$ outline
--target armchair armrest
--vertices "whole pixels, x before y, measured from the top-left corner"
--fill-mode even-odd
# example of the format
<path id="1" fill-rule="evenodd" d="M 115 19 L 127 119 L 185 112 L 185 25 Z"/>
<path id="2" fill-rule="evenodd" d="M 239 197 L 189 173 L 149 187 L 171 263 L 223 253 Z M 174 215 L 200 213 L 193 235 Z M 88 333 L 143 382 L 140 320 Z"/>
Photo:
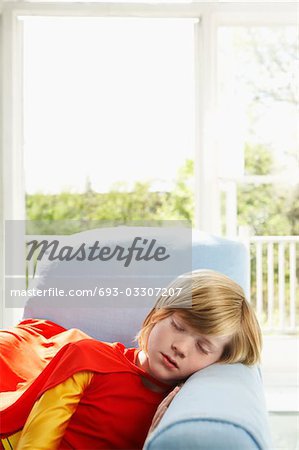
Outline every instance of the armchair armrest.
<path id="1" fill-rule="evenodd" d="M 177 450 L 185 448 L 197 450 L 264 450 L 272 448 L 262 382 L 259 371 L 257 367 L 247 367 L 241 364 L 224 365 L 215 364 L 194 374 L 184 385 L 171 404 L 157 428 L 150 436 L 145 443 L 144 450 L 157 450 L 168 449 Z"/>

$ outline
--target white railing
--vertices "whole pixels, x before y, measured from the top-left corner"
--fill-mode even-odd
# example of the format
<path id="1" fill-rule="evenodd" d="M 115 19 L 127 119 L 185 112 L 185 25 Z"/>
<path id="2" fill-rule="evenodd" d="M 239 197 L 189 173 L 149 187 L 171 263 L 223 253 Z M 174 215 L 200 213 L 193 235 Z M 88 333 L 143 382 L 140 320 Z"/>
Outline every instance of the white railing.
<path id="1" fill-rule="evenodd" d="M 298 260 L 299 236 L 257 236 L 249 238 L 251 269 L 251 302 L 255 305 L 257 315 L 264 331 L 286 333 L 293 333 L 298 331 L 299 319 L 299 285 L 296 271 Z"/>

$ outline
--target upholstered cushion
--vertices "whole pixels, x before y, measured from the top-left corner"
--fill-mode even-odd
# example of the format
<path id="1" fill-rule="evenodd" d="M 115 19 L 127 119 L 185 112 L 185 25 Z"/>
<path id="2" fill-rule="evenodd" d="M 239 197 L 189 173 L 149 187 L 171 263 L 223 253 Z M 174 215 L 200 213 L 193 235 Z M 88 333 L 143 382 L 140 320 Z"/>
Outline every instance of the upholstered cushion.
<path id="1" fill-rule="evenodd" d="M 262 383 L 257 367 L 250 368 L 240 364 L 227 365 L 215 364 L 200 371 L 190 377 L 175 398 L 157 428 L 146 442 L 144 450 L 162 450 L 166 449 L 179 450 L 187 449 L 192 450 L 268 450 L 272 449 Z"/>
<path id="2" fill-rule="evenodd" d="M 136 345 L 132 340 L 140 328 L 143 320 L 155 301 L 155 297 L 127 297 L 122 294 L 117 297 L 102 297 L 92 298 L 83 296 L 79 298 L 61 297 L 54 295 L 44 297 L 32 297 L 27 299 L 23 318 L 44 318 L 55 322 L 67 328 L 80 328 L 88 334 L 97 339 L 105 341 L 121 341 L 127 346 Z M 229 276 L 247 290 L 248 259 L 246 250 L 243 244 L 197 231 L 193 231 L 191 240 L 191 230 L 184 243 L 184 235 L 180 235 L 175 228 L 164 231 L 156 228 L 142 227 L 118 227 L 93 230 L 63 237 L 64 245 L 78 246 L 83 242 L 93 242 L 97 239 L 108 245 L 114 242 L 126 244 L 129 237 L 137 236 L 156 237 L 158 232 L 161 239 L 172 251 L 178 260 L 171 269 L 173 277 L 165 277 L 165 285 L 176 276 L 188 271 L 203 268 L 214 269 Z M 114 276 L 119 270 L 117 264 L 113 261 L 109 261 L 99 268 L 94 262 L 85 261 L 79 263 L 75 262 L 43 261 L 38 266 L 36 276 L 30 287 L 38 289 L 46 289 L 51 287 L 64 288 L 66 283 L 65 277 L 72 288 L 94 289 L 95 285 L 121 286 L 120 291 L 124 291 L 123 287 L 140 284 L 151 287 L 155 278 L 140 278 L 138 273 L 140 264 L 135 267 L 136 277 L 130 279 Z"/>

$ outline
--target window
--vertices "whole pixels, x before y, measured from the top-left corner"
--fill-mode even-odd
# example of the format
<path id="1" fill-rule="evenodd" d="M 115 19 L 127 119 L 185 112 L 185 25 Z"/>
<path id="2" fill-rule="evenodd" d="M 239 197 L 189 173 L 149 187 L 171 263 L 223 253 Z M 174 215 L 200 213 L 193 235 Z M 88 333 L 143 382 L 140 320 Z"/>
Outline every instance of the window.
<path id="1" fill-rule="evenodd" d="M 83 192 L 90 190 L 97 192 L 109 192 L 116 184 L 125 183 L 125 188 L 132 190 L 136 182 L 149 181 L 151 190 L 170 190 L 178 171 L 189 157 L 194 159 L 194 27 L 196 21 L 192 19 L 102 18 L 69 18 L 25 17 L 23 21 L 24 37 L 24 100 L 25 180 L 26 194 L 38 193 Z"/>
<path id="2" fill-rule="evenodd" d="M 217 233 L 220 228 L 219 190 L 224 189 L 231 202 L 230 211 L 237 210 L 237 196 L 228 194 L 233 189 L 230 183 L 243 180 L 244 155 L 236 151 L 245 141 L 244 111 L 233 109 L 234 116 L 244 133 L 236 134 L 225 116 L 225 95 L 222 76 L 231 69 L 224 59 L 224 73 L 217 58 L 218 44 L 222 54 L 232 51 L 236 62 L 233 67 L 237 75 L 235 86 L 240 94 L 245 84 L 237 59 L 245 57 L 238 49 L 238 42 L 246 38 L 247 28 L 262 27 L 269 29 L 262 32 L 274 38 L 296 24 L 296 5 L 289 2 L 273 2 L 270 7 L 260 2 L 168 2 L 146 4 L 112 3 L 108 6 L 100 2 L 92 5 L 82 2 L 52 3 L 26 2 L 3 2 L 1 11 L 2 43 L 2 140 L 1 167 L 5 167 L 1 189 L 2 219 L 22 219 L 25 215 L 25 191 L 31 194 L 37 190 L 69 189 L 82 191 L 110 189 L 112 184 L 119 180 L 125 164 L 132 185 L 137 181 L 136 172 L 153 184 L 153 190 L 161 190 L 172 185 L 175 173 L 185 160 L 195 154 L 195 224 L 206 231 Z M 1 283 L 4 283 L 4 255 L 2 250 L 0 259 Z M 235 165 L 228 163 L 233 159 L 226 154 L 228 148 L 235 149 Z M 230 132 L 229 146 L 219 146 L 220 138 L 227 142 L 228 128 Z M 209 164 L 217 158 L 222 155 L 222 164 Z M 129 168 L 134 149 L 134 172 Z M 235 213 L 235 225 L 229 227 L 235 233 L 238 226 Z M 61 28 L 67 24 L 68 32 L 62 35 Z M 50 168 L 45 178 L 44 165 Z M 129 27 L 133 31 L 130 37 L 126 31 Z M 122 31 L 121 39 L 117 38 L 118 30 Z M 283 171 L 271 174 L 280 177 Z M 262 175 L 250 175 L 246 165 L 247 177 Z M 6 310 L 7 324 L 11 323 Z M 36 43 L 42 51 L 37 53 Z M 278 26 L 281 30 L 271 32 Z M 254 117 L 257 111 L 250 110 Z M 231 213 L 228 222 L 234 219 Z M 93 159 L 95 154 L 100 161 Z"/>
<path id="3" fill-rule="evenodd" d="M 237 234 L 237 227 L 246 227 L 251 235 L 263 235 L 298 234 L 299 230 L 295 226 L 296 207 L 295 202 L 296 193 L 298 189 L 299 171 L 298 132 L 297 124 L 298 88 L 296 77 L 299 71 L 298 58 L 298 29 L 294 26 L 246 26 L 241 27 L 220 27 L 218 32 L 219 88 L 220 131 L 218 143 L 219 159 L 219 174 L 229 205 L 230 215 L 227 216 L 226 227 L 229 234 Z M 235 220 L 231 212 L 235 208 Z"/>

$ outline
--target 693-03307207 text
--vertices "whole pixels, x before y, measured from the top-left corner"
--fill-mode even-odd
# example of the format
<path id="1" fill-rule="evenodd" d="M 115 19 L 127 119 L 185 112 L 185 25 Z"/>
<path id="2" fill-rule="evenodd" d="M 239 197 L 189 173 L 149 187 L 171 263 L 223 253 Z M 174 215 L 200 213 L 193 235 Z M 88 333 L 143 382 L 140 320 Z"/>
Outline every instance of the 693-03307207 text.
<path id="1" fill-rule="evenodd" d="M 95 286 L 95 289 L 70 289 L 66 290 L 55 287 L 44 289 L 40 289 L 34 288 L 26 290 L 27 289 L 10 289 L 10 296 L 23 297 L 45 297 L 49 296 L 51 297 L 56 296 L 60 297 L 71 296 L 71 297 L 78 296 L 86 296 L 93 297 L 98 296 L 102 297 L 104 296 L 108 297 L 111 296 L 116 297 L 119 295 L 124 295 L 128 297 L 135 296 L 133 297 L 145 296 L 154 297 L 161 296 L 165 297 L 174 296 L 179 296 L 182 288 L 141 287 L 129 287 L 122 289 L 115 287 L 105 287 Z"/>

